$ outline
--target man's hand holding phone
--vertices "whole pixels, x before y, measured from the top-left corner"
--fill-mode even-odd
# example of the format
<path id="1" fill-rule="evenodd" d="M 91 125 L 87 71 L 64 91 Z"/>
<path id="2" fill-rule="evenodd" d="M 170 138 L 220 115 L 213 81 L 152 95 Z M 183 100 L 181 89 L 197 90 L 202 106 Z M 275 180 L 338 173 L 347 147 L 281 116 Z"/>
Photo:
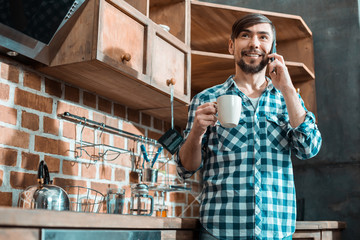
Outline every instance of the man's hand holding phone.
<path id="1" fill-rule="evenodd" d="M 286 91 L 290 89 L 293 90 L 294 88 L 287 68 L 285 64 L 284 57 L 276 53 L 272 53 L 268 55 L 270 61 L 268 65 L 270 77 L 275 88 L 276 88 L 282 92 Z M 274 61 L 271 61 L 273 57 Z"/>

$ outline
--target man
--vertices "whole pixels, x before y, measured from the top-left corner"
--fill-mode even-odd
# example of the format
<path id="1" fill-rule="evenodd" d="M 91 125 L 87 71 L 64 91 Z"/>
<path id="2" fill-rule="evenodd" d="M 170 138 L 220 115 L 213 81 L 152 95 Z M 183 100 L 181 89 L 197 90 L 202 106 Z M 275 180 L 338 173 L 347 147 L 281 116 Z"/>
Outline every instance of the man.
<path id="1" fill-rule="evenodd" d="M 291 159 L 290 155 L 292 150 L 299 159 L 308 159 L 317 154 L 321 145 L 321 135 L 315 123 L 314 115 L 305 109 L 303 102 L 294 87 L 282 56 L 271 52 L 276 36 L 274 26 L 268 18 L 259 14 L 251 14 L 234 22 L 228 50 L 235 58 L 235 75 L 229 77 L 224 83 L 205 90 L 194 97 L 189 109 L 189 119 L 187 127 L 184 132 L 186 140 L 180 149 L 177 160 L 179 175 L 185 179 L 201 168 L 203 172 L 203 189 L 201 194 L 200 217 L 202 228 L 201 239 L 290 239 L 295 230 L 296 210 L 296 200 Z M 231 128 L 223 128 L 217 120 L 216 98 L 225 94 L 236 94 L 242 98 L 242 113 L 238 126 Z M 268 67 L 271 80 L 265 76 Z"/>

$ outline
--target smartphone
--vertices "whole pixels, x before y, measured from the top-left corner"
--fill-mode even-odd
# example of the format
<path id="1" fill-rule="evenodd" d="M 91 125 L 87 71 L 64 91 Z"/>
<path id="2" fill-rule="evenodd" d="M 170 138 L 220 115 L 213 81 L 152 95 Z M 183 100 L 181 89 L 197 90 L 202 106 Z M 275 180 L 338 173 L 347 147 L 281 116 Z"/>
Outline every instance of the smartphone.
<path id="1" fill-rule="evenodd" d="M 272 46 L 271 52 L 269 53 L 273 54 L 271 53 L 276 53 L 276 40 L 274 40 Z M 273 57 L 269 59 L 271 60 L 270 61 L 272 62 L 276 59 Z M 275 66 L 274 69 L 273 68 L 272 72 L 273 74 L 276 70 Z"/>
<path id="2" fill-rule="evenodd" d="M 273 54 L 271 53 L 276 53 L 276 42 L 274 39 L 272 46 L 272 48 L 270 53 Z M 270 59 L 271 62 L 275 60 L 275 58 L 273 57 L 271 58 Z"/>

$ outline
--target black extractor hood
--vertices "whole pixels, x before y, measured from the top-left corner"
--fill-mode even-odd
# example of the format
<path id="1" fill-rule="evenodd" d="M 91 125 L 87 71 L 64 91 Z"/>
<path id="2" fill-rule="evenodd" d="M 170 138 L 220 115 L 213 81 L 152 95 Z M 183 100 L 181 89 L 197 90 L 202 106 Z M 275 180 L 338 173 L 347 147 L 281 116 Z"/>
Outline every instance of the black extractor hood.
<path id="1" fill-rule="evenodd" d="M 0 52 L 4 52 L 23 55 L 25 57 L 47 65 L 50 63 L 52 57 L 55 53 L 57 48 L 61 46 L 62 41 L 65 39 L 66 35 L 71 29 L 79 13 L 86 3 L 86 0 L 0 0 Z"/>

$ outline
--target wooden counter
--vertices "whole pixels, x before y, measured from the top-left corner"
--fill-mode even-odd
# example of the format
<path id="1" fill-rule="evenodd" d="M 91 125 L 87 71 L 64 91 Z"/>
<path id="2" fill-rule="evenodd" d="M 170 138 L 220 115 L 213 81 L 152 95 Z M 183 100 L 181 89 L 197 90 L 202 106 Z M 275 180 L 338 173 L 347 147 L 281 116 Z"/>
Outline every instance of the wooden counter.
<path id="1" fill-rule="evenodd" d="M 198 233 L 199 223 L 198 219 L 182 218 L 167 218 L 143 216 L 119 215 L 92 213 L 62 212 L 43 210 L 27 210 L 18 208 L 4 207 L 0 207 L 0 240 L 18 239 L 33 240 L 37 240 L 41 239 L 42 229 L 64 229 L 73 230 L 77 229 L 86 230 L 147 230 L 157 230 L 161 231 L 161 239 L 197 239 Z M 297 229 L 292 239 L 313 240 L 339 240 L 341 231 L 347 226 L 344 222 L 330 221 L 306 221 L 302 222 L 298 222 L 296 226 Z"/>

